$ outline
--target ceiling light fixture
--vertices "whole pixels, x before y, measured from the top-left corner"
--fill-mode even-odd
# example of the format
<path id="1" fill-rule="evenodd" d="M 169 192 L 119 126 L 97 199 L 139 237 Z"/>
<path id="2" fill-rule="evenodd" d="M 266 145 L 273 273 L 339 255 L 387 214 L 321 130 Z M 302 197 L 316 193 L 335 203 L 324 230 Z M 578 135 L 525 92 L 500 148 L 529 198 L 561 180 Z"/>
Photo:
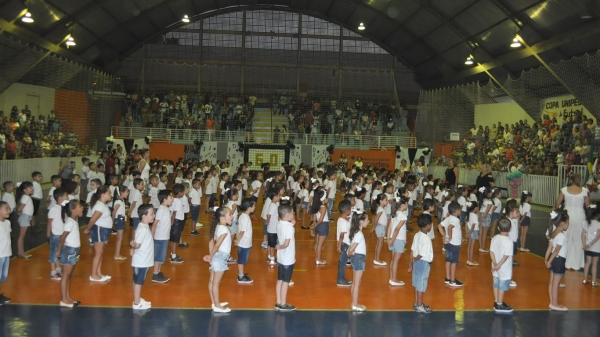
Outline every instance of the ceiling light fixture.
<path id="1" fill-rule="evenodd" d="M 66 42 L 67 48 L 69 48 L 71 46 L 75 46 L 76 44 L 73 37 L 71 35 L 71 38 L 70 36 Z"/>
<path id="2" fill-rule="evenodd" d="M 184 15 L 184 16 L 181 21 L 185 23 L 189 23 L 190 21 L 189 17 L 187 16 L 189 15 Z"/>
<path id="3" fill-rule="evenodd" d="M 468 57 L 465 62 L 466 65 L 472 65 L 474 63 L 471 57 Z"/>
<path id="4" fill-rule="evenodd" d="M 22 17 L 22 21 L 26 23 L 33 23 L 34 21 L 30 12 L 28 10 L 25 15 Z"/>
<path id="5" fill-rule="evenodd" d="M 365 28 L 366 28 L 362 22 L 361 22 L 358 27 L 358 30 L 365 30 Z"/>
<path id="6" fill-rule="evenodd" d="M 510 45 L 510 47 L 515 48 L 521 47 L 522 46 L 518 38 L 516 37 L 515 37 Z"/>

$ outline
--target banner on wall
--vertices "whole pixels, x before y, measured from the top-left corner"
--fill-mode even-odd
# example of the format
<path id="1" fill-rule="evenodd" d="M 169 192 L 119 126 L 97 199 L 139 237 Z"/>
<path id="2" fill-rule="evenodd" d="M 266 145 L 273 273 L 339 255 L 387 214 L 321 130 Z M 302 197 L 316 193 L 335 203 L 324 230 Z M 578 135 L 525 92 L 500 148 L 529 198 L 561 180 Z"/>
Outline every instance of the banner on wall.
<path id="1" fill-rule="evenodd" d="M 396 153 L 394 150 L 382 151 L 354 150 L 335 150 L 333 155 L 331 155 L 332 159 L 334 163 L 338 163 L 341 155 L 345 153 L 348 160 L 349 167 L 351 167 L 359 156 L 361 158 L 365 168 L 369 164 L 375 168 L 384 168 L 390 170 L 394 170 L 396 167 Z"/>
<path id="2" fill-rule="evenodd" d="M 557 118 L 557 121 L 561 122 L 560 116 L 565 116 L 569 117 L 574 115 L 575 111 L 579 110 L 584 114 L 589 116 L 591 115 L 587 109 L 581 104 L 575 96 L 571 95 L 566 95 L 562 96 L 554 97 L 542 99 L 540 104 L 542 117 L 545 114 L 549 115 L 550 118 Z"/>

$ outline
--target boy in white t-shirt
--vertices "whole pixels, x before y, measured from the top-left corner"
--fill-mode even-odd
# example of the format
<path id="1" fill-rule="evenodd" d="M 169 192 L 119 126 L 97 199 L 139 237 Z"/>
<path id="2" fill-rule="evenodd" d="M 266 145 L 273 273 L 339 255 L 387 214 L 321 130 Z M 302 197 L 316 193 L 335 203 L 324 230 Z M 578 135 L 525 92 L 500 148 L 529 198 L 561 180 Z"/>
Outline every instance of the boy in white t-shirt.
<path id="1" fill-rule="evenodd" d="M 513 311 L 513 308 L 503 302 L 504 298 L 504 293 L 509 290 L 512 272 L 513 241 L 508 236 L 508 234 L 511 229 L 511 221 L 507 219 L 501 219 L 498 224 L 499 234 L 492 238 L 490 249 L 490 255 L 492 263 L 493 289 L 495 301 L 494 306 L 494 311 L 505 313 Z"/>
<path id="2" fill-rule="evenodd" d="M 458 263 L 462 239 L 462 234 L 459 217 L 461 213 L 461 205 L 457 202 L 454 201 L 449 203 L 448 208 L 449 216 L 442 222 L 445 232 L 444 245 L 446 257 L 446 276 L 445 283 L 452 287 L 462 287 L 464 284 L 456 279 L 456 268 Z"/>
<path id="3" fill-rule="evenodd" d="M 159 175 L 159 182 L 157 186 L 159 190 L 165 190 L 166 188 L 166 184 L 168 181 L 168 177 L 167 173 L 163 172 L 162 171 Z"/>
<path id="4" fill-rule="evenodd" d="M 336 235 L 337 241 L 337 250 L 340 255 L 340 259 L 338 263 L 337 286 L 348 287 L 352 285 L 352 282 L 345 277 L 345 270 L 347 263 L 349 260 L 347 253 L 350 243 L 349 235 L 350 229 L 350 217 L 352 210 L 351 200 L 344 200 L 340 202 L 338 207 L 341 214 L 337 221 L 337 231 Z"/>
<path id="5" fill-rule="evenodd" d="M 268 197 L 272 202 L 268 205 L 268 209 L 265 218 L 267 226 L 267 236 L 268 246 L 267 250 L 268 254 L 268 263 L 274 265 L 277 263 L 275 259 L 276 258 L 275 253 L 276 248 L 275 248 L 278 243 L 277 236 L 277 226 L 279 218 L 278 215 L 278 204 L 280 200 L 279 192 L 275 189 L 270 189 Z"/>
<path id="6" fill-rule="evenodd" d="M 53 175 L 52 177 L 51 175 L 51 182 L 53 186 L 50 189 L 48 193 L 46 201 L 48 206 L 48 211 L 53 206 L 56 204 L 56 200 L 54 199 L 53 194 L 54 190 L 61 187 L 62 183 L 62 179 L 61 177 L 57 175 Z"/>
<path id="7" fill-rule="evenodd" d="M 11 209 L 7 202 L 3 201 L 0 201 L 0 283 L 6 282 L 8 275 L 10 260 L 12 254 L 11 241 L 11 224 L 9 218 L 11 214 Z M 9 303 L 11 299 L 7 297 L 2 293 L 0 293 L 0 305 Z"/>
<path id="8" fill-rule="evenodd" d="M 329 219 L 331 219 L 331 215 L 334 202 L 335 202 L 335 198 L 337 185 L 337 175 L 336 171 L 332 169 L 332 170 L 328 171 L 327 173 L 327 177 L 326 188 L 328 195 L 327 214 Z"/>
<path id="9" fill-rule="evenodd" d="M 234 242 L 238 247 L 238 275 L 237 282 L 244 284 L 252 283 L 254 281 L 244 273 L 244 267 L 247 263 L 250 250 L 252 246 L 252 223 L 249 215 L 255 211 L 256 203 L 250 198 L 244 198 L 238 208 L 240 212 L 238 220 L 238 231 Z"/>
<path id="10" fill-rule="evenodd" d="M 277 251 L 278 275 L 278 280 L 276 286 L 277 303 L 274 308 L 278 311 L 293 311 L 297 308 L 287 302 L 287 294 L 293 271 L 296 260 L 295 256 L 296 252 L 295 245 L 295 229 L 294 231 L 295 218 L 292 206 L 288 205 L 283 205 L 278 207 L 278 214 L 280 221 L 276 224 L 277 230 L 276 229 L 277 244 L 275 248 Z"/>
<path id="11" fill-rule="evenodd" d="M 62 217 L 62 203 L 66 200 L 68 200 L 67 192 L 60 187 L 53 192 L 53 199 L 57 200 L 57 203 L 48 210 L 47 234 L 49 241 L 50 250 L 49 261 L 51 270 L 50 279 L 55 280 L 61 280 L 62 276 L 59 260 L 56 255 L 60 240 L 64 230 L 64 221 Z"/>
<path id="12" fill-rule="evenodd" d="M 421 213 L 419 216 L 417 221 L 420 231 L 415 234 L 411 248 L 412 253 L 410 258 L 408 271 L 413 273 L 412 278 L 412 283 L 415 288 L 415 299 L 414 308 L 416 312 L 428 314 L 432 312 L 429 306 L 423 303 L 422 299 L 427 287 L 430 270 L 430 265 L 433 259 L 433 249 L 431 240 L 427 234 L 431 229 L 433 222 L 430 214 Z"/>
<path id="13" fill-rule="evenodd" d="M 148 193 L 149 199 L 150 197 L 150 202 L 155 210 L 156 213 L 160 205 L 160 202 L 158 198 L 158 194 L 160 190 L 158 187 L 159 181 L 159 180 L 158 176 L 154 175 L 153 175 L 149 177 L 149 181 L 150 187 Z"/>
<path id="14" fill-rule="evenodd" d="M 173 193 L 174 199 L 171 206 L 172 215 L 170 236 L 171 252 L 170 263 L 183 263 L 181 257 L 176 254 L 176 250 L 181 238 L 181 230 L 183 227 L 182 223 L 185 221 L 183 209 L 183 204 L 181 199 L 184 195 L 185 187 L 181 184 L 175 184 L 173 187 Z"/>
<path id="15" fill-rule="evenodd" d="M 201 180 L 197 179 L 193 179 L 190 191 L 188 195 L 190 199 L 190 204 L 191 204 L 190 208 L 192 215 L 191 214 L 192 220 L 192 230 L 191 235 L 196 236 L 200 235 L 196 228 L 197 227 L 201 227 L 203 226 L 198 220 L 200 210 L 202 194 Z"/>
<path id="16" fill-rule="evenodd" d="M 152 282 L 159 283 L 165 283 L 171 279 L 165 276 L 161 271 L 161 267 L 164 263 L 166 259 L 170 235 L 171 229 L 171 225 L 172 213 L 170 209 L 174 200 L 169 190 L 160 190 L 157 196 L 160 203 L 152 227 L 152 233 L 154 241 L 154 270 L 152 280 Z"/>
<path id="17" fill-rule="evenodd" d="M 153 223 L 155 218 L 154 210 L 151 204 L 139 205 L 138 213 L 140 217 L 140 222 L 135 233 L 135 238 L 130 243 L 131 247 L 130 254 L 132 257 L 133 277 L 133 291 L 134 295 L 133 308 L 135 310 L 151 309 L 151 302 L 148 302 L 141 298 L 141 288 L 145 281 L 148 269 L 153 266 L 154 258 L 154 243 L 151 231 L 148 225 Z"/>
<path id="18" fill-rule="evenodd" d="M 43 194 L 41 186 L 41 182 L 43 178 L 41 173 L 35 170 L 32 174 L 33 193 L 31 196 L 34 208 L 33 217 L 32 215 L 31 226 L 34 231 L 39 232 L 42 230 L 36 226 L 36 218 L 40 207 L 41 201 L 43 198 Z"/>
<path id="19" fill-rule="evenodd" d="M 144 185 L 144 181 L 140 178 L 135 178 L 132 184 L 133 188 L 132 188 L 129 196 L 130 210 L 131 217 L 133 225 L 133 230 L 135 231 L 140 221 L 140 218 L 138 214 L 138 210 L 139 206 L 143 203 L 141 191 L 143 191 Z"/>

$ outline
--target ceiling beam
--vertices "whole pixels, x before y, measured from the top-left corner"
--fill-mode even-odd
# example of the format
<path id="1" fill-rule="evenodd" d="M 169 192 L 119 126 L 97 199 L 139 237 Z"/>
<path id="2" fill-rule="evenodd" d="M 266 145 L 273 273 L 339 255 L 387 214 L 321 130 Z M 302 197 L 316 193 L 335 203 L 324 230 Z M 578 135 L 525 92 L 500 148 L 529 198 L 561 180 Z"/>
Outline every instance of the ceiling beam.
<path id="1" fill-rule="evenodd" d="M 520 49 L 503 54 L 493 60 L 465 70 L 452 77 L 445 77 L 432 82 L 432 88 L 444 86 L 458 82 L 464 82 L 465 78 L 479 74 L 504 65 L 513 62 L 550 50 L 555 49 L 565 44 L 581 40 L 595 35 L 600 34 L 600 19 L 596 18 L 582 25 L 576 27 L 565 32 L 556 35 L 544 41 L 538 43 L 527 48 Z"/>

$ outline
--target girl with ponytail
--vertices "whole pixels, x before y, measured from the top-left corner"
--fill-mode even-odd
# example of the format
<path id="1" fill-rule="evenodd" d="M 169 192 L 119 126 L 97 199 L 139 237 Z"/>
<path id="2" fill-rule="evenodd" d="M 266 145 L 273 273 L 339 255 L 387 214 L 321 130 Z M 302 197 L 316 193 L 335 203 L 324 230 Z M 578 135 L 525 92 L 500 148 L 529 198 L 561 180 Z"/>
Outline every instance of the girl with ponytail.
<path id="1" fill-rule="evenodd" d="M 111 192 L 108 186 L 101 185 L 97 188 L 96 192 L 92 195 L 89 207 L 92 209 L 92 215 L 84 233 L 90 235 L 91 241 L 94 247 L 94 257 L 92 263 L 92 270 L 89 279 L 93 282 L 104 282 L 110 280 L 111 276 L 101 274 L 101 265 L 105 248 L 112 231 L 113 222 L 111 214 L 107 204 L 112 198 Z"/>
<path id="2" fill-rule="evenodd" d="M 34 210 L 33 201 L 31 197 L 33 193 L 33 184 L 29 180 L 21 183 L 17 183 L 16 199 L 18 203 L 17 214 L 19 215 L 18 222 L 20 226 L 20 230 L 17 245 L 18 251 L 16 256 L 23 258 L 28 259 L 32 256 L 24 252 L 24 238 L 28 229 L 31 225 L 31 221 L 33 217 Z"/>
<path id="3" fill-rule="evenodd" d="M 63 268 L 61 283 L 61 297 L 60 306 L 67 307 L 78 306 L 81 302 L 73 300 L 70 296 L 70 282 L 77 259 L 81 245 L 78 220 L 83 214 L 83 208 L 79 200 L 64 200 L 61 204 L 62 208 L 61 213 L 64 220 L 64 231 L 60 239 L 56 255 L 57 258 L 60 258 L 60 262 Z"/>

